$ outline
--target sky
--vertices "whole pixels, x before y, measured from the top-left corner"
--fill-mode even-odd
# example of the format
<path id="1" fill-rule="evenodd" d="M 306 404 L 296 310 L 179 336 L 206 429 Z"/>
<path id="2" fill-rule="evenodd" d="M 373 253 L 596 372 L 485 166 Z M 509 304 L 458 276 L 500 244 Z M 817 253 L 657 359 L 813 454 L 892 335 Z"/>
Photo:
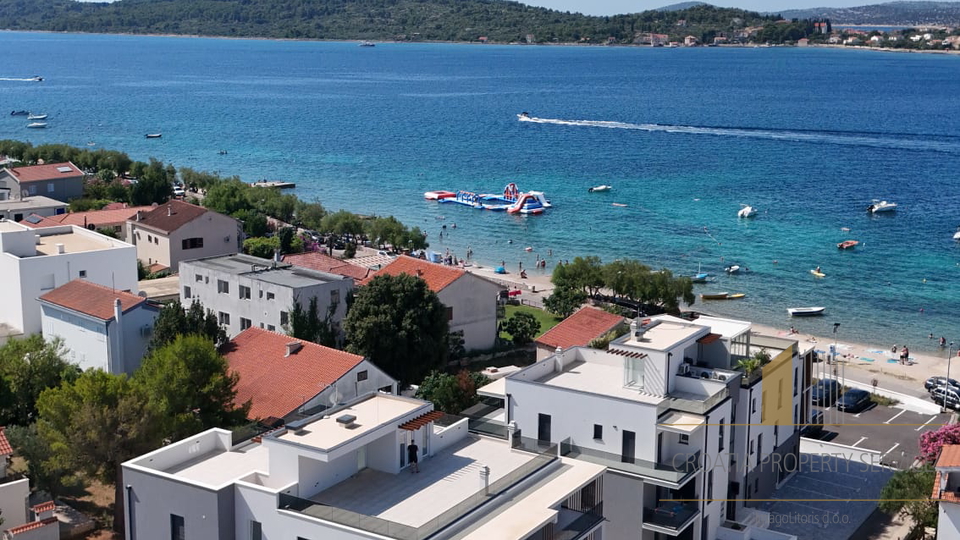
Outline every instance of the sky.
<path id="1" fill-rule="evenodd" d="M 565 11 L 579 12 L 589 15 L 611 15 L 638 12 L 674 4 L 684 0 L 519 0 L 521 3 Z M 885 3 L 891 0 L 735 0 L 731 1 L 717 0 L 702 0 L 714 5 L 724 7 L 732 7 L 763 12 L 816 7 L 849 7 Z"/>

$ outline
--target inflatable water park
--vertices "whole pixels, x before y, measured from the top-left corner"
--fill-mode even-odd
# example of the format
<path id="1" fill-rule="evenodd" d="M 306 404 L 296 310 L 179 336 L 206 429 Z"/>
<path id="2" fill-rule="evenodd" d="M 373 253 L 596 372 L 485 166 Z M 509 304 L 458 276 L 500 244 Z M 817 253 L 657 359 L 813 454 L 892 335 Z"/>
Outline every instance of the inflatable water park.
<path id="1" fill-rule="evenodd" d="M 502 195 L 492 194 L 480 194 L 468 191 L 430 191 L 423 193 L 426 200 L 434 200 L 442 204 L 457 204 L 483 210 L 502 211 L 513 214 L 522 214 L 539 215 L 552 206 L 543 193 L 538 191 L 521 192 L 515 183 L 511 182 L 505 186 Z"/>

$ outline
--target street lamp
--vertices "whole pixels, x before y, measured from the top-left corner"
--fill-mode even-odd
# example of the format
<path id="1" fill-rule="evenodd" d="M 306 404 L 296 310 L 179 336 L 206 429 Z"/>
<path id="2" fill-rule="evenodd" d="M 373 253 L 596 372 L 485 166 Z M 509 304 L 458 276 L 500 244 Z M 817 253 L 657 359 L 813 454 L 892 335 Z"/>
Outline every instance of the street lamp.
<path id="1" fill-rule="evenodd" d="M 954 343 L 951 341 L 948 347 L 948 353 L 947 357 L 948 361 L 948 365 L 946 374 L 946 378 L 944 379 L 942 400 L 941 409 L 942 412 L 946 412 L 947 402 L 947 387 L 948 387 L 952 356 L 952 348 Z"/>
<path id="2" fill-rule="evenodd" d="M 836 321 L 833 325 L 833 332 L 834 342 L 832 348 L 832 354 L 834 365 L 837 361 L 836 357 L 837 351 L 837 332 L 839 327 L 842 324 Z M 840 379 L 840 394 L 842 394 L 842 391 L 845 384 L 845 363 L 842 368 L 842 373 Z M 843 422 L 843 417 L 840 417 L 840 421 Z M 839 399 L 839 393 L 838 396 Z"/>

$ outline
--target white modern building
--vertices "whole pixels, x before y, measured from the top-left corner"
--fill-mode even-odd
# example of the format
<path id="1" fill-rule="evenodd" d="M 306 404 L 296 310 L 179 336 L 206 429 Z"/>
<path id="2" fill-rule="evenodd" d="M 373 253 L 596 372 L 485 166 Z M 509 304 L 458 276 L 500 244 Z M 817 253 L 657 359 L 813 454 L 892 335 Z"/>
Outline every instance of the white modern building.
<path id="1" fill-rule="evenodd" d="M 306 310 L 312 298 L 317 297 L 318 312 L 321 319 L 329 314 L 331 322 L 338 327 L 346 313 L 347 294 L 353 289 L 353 280 L 347 277 L 293 266 L 244 254 L 235 254 L 182 262 L 180 266 L 181 303 L 186 306 L 197 300 L 207 309 L 217 314 L 220 324 L 226 328 L 228 336 L 233 337 L 248 328 L 257 327 L 272 331 L 284 331 L 290 323 L 290 313 L 296 300 Z"/>
<path id="2" fill-rule="evenodd" d="M 207 540 L 262 539 L 343 540 L 354 539 L 601 540 L 605 537 L 602 492 L 603 466 L 558 456 L 557 445 L 512 448 L 506 441 L 469 435 L 465 419 L 440 426 L 444 414 L 434 411 L 431 403 L 376 392 L 306 420 L 235 445 L 228 430 L 212 429 L 123 463 L 126 540 L 169 538 Z M 414 475 L 408 461 L 409 444 L 415 441 L 420 473 Z"/>
<path id="3" fill-rule="evenodd" d="M 89 230 L 69 225 L 34 230 L 23 225 L 8 221 L 0 221 L 0 280 L 5 284 L 0 290 L 0 323 L 8 334 L 32 334 L 42 331 L 41 312 L 38 297 L 75 279 L 82 279 L 120 291 L 137 292 L 136 250 L 134 246 Z"/>
<path id="4" fill-rule="evenodd" d="M 404 255 L 395 258 L 373 276 L 406 274 L 422 278 L 447 309 L 450 332 L 462 332 L 465 350 L 486 350 L 495 346 L 497 335 L 497 300 L 503 286 L 457 267 L 438 264 Z"/>
<path id="5" fill-rule="evenodd" d="M 46 293 L 39 298 L 41 307 L 43 336 L 48 339 L 60 338 L 68 350 L 69 359 L 84 370 L 94 368 L 114 374 L 125 373 L 131 375 L 139 366 L 148 348 L 155 320 L 159 314 L 161 307 L 140 296 L 98 285 L 88 281 L 77 279 Z"/>
<path id="6" fill-rule="evenodd" d="M 33 196 L 24 198 L 0 200 L 0 218 L 6 219 L 19 222 L 33 215 L 41 217 L 46 217 L 58 215 L 66 213 L 68 205 L 66 203 L 42 196 Z"/>
<path id="7" fill-rule="evenodd" d="M 750 499 L 764 499 L 798 467 L 800 418 L 807 418 L 809 371 L 795 341 L 754 335 L 749 323 L 708 317 L 691 322 L 667 315 L 632 322 L 630 333 L 613 341 L 606 350 L 577 347 L 562 351 L 480 389 L 480 395 L 503 400 L 507 408 L 501 420 L 522 437 L 561 445 L 561 455 L 607 466 L 603 489 L 608 535 L 619 540 L 651 540 L 658 539 L 709 540 L 786 539 L 791 537 L 741 523 L 752 513 Z M 738 362 L 761 351 L 769 356 L 769 362 L 748 374 Z"/>
<path id="8" fill-rule="evenodd" d="M 937 540 L 951 540 L 960 538 L 960 445 L 944 445 L 936 463 L 936 477 L 931 498 L 938 503 L 938 511 Z"/>

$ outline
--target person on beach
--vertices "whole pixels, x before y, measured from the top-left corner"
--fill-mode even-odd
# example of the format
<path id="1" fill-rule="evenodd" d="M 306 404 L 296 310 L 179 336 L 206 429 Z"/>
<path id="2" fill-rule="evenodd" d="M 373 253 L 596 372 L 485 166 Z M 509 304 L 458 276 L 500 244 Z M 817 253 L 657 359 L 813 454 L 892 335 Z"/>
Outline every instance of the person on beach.
<path id="1" fill-rule="evenodd" d="M 909 358 L 909 351 L 908 346 L 904 345 L 900 353 L 900 363 L 904 365 L 906 365 Z"/>
<path id="2" fill-rule="evenodd" d="M 891 350 L 892 353 L 897 353 L 898 347 L 898 345 L 896 344 L 894 344 Z"/>
<path id="3" fill-rule="evenodd" d="M 946 346 L 946 340 L 944 336 L 941 336 L 939 340 L 939 346 L 942 348 Z"/>

